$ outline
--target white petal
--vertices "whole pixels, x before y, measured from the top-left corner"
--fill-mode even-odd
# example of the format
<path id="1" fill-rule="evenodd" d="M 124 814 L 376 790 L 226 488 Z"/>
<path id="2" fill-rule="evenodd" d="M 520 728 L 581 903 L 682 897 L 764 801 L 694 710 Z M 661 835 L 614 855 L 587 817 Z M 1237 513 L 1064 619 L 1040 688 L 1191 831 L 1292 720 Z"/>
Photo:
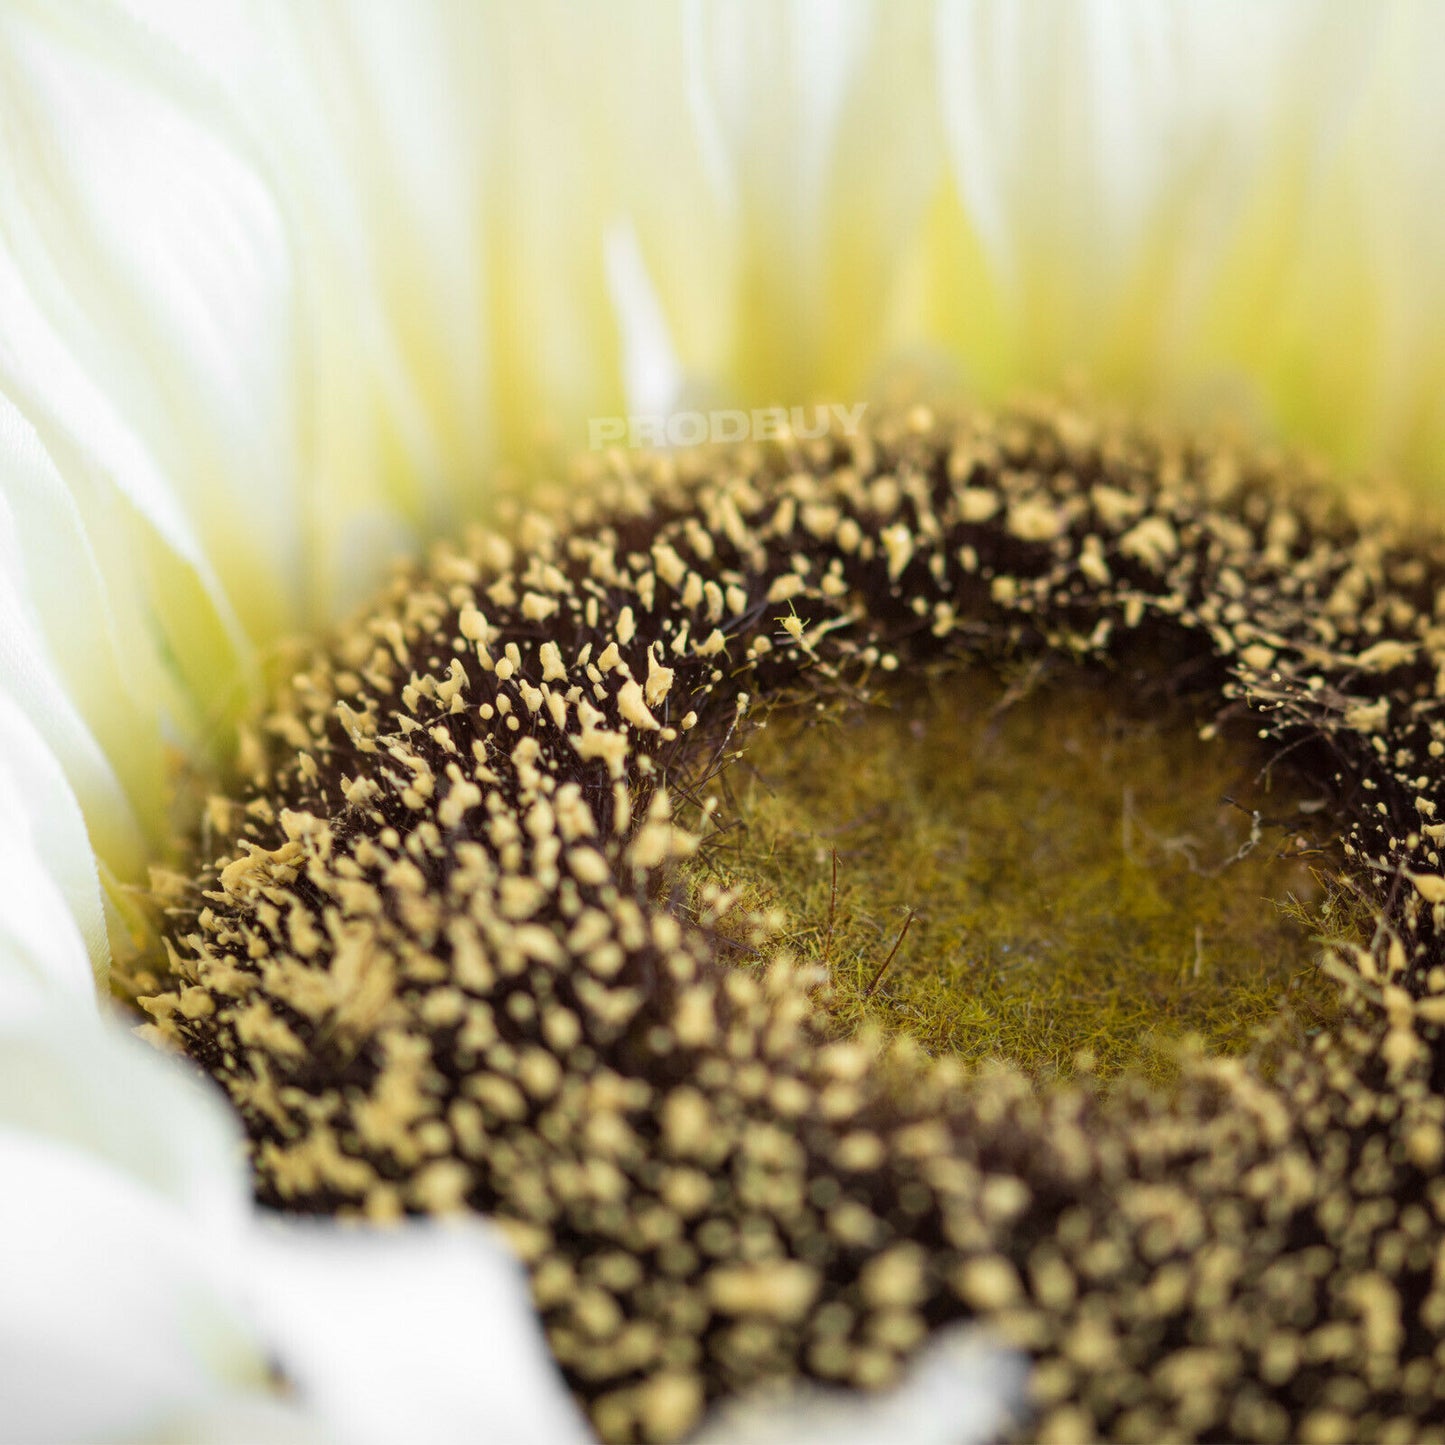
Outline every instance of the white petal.
<path id="1" fill-rule="evenodd" d="M 278 1347 L 304 1402 L 329 1421 L 346 1441 L 379 1445 L 409 1438 L 437 1443 L 491 1441 L 498 1445 L 561 1445 L 591 1439 L 547 1354 L 522 1270 L 491 1229 L 478 1224 L 415 1225 L 399 1230 L 343 1229 L 295 1223 L 274 1226 L 258 1239 L 252 1258 L 255 1309 Z"/>
<path id="2" fill-rule="evenodd" d="M 199 1405 L 214 1394 L 218 1378 L 263 1380 L 263 1360 L 246 1334 L 233 1328 L 209 1253 L 197 1238 L 184 1211 L 98 1159 L 0 1125 L 0 1165 L 7 1183 L 0 1195 L 0 1246 L 5 1284 L 0 1310 L 0 1423 L 8 1439 L 65 1441 L 118 1435 L 158 1425 L 172 1410 Z"/>
<path id="3" fill-rule="evenodd" d="M 7 297 L 7 348 L 25 363 L 13 366 L 14 383 L 46 417 L 45 440 L 62 436 L 122 496 L 173 564 L 190 568 L 221 625 L 239 598 L 256 628 L 293 613 L 297 556 L 296 349 L 287 239 L 280 218 L 240 141 L 170 53 L 107 7 L 88 7 L 84 22 L 71 27 L 39 12 L 8 17 L 0 32 L 13 198 L 2 221 L 17 295 Z"/>
<path id="4" fill-rule="evenodd" d="M 1310 22 L 1291 79 L 1299 161 L 1293 187 L 1282 163 L 1272 178 L 1289 199 L 1255 213 L 1255 233 L 1221 283 L 1211 343 L 1245 359 L 1283 431 L 1307 438 L 1354 466 L 1397 468 L 1438 495 L 1445 450 L 1445 213 L 1438 201 L 1445 150 L 1445 36 L 1436 5 L 1406 2 L 1387 6 L 1309 7 Z M 1273 246 L 1258 244 L 1263 221 L 1274 226 Z"/>
<path id="5" fill-rule="evenodd" d="M 483 70 L 493 51 L 479 39 L 483 20 L 466 8 L 365 6 L 336 11 L 277 5 L 197 7 L 139 2 L 132 8 L 213 84 L 219 105 L 239 117 L 256 148 L 294 250 L 298 333 L 294 363 L 284 376 L 304 410 L 305 568 L 320 608 L 332 614 L 351 605 L 422 525 L 435 525 L 487 488 L 493 456 L 495 389 L 510 379 L 495 373 L 488 335 L 490 233 L 500 215 L 479 205 L 480 187 L 491 180 L 478 142 L 493 86 Z"/>
<path id="6" fill-rule="evenodd" d="M 708 359 L 735 400 L 803 401 L 821 392 L 853 398 L 885 359 L 881 351 L 889 313 L 944 173 L 930 54 L 930 13 L 924 6 L 838 5 L 800 2 L 784 5 L 695 4 L 687 8 L 686 61 L 693 115 L 724 200 L 723 232 L 731 246 L 728 271 L 693 275 L 692 289 L 715 301 L 726 321 L 727 350 Z"/>
<path id="7" fill-rule="evenodd" d="M 237 1122 L 220 1094 L 185 1065 L 141 1043 L 108 1017 L 57 1006 L 24 1022 L 0 1024 L 0 1126 L 46 1140 L 104 1162 L 202 1225 L 233 1241 L 247 1226 L 250 1208 Z"/>
<path id="8" fill-rule="evenodd" d="M 1433 5 L 1190 3 L 1186 0 L 1090 0 L 1067 6 L 1023 6 L 1004 0 L 948 0 L 938 9 L 938 81 L 959 203 L 935 236 L 913 319 L 985 386 L 1051 385 L 1076 368 L 1100 389 L 1185 410 L 1223 404 L 1294 440 L 1321 445 L 1349 464 L 1398 464 L 1426 484 L 1445 456 L 1445 265 L 1445 221 L 1437 201 L 1445 111 L 1445 40 Z"/>
<path id="9" fill-rule="evenodd" d="M 253 137 L 296 247 L 313 552 L 308 562 L 321 601 L 334 613 L 371 585 L 387 552 L 486 503 L 498 461 L 586 448 L 586 417 L 624 409 L 625 353 L 635 352 L 640 319 L 623 310 L 639 292 L 608 274 L 608 237 L 636 229 L 641 266 L 692 357 L 714 364 L 729 340 L 726 288 L 707 281 L 706 259 L 719 254 L 716 214 L 689 114 L 679 19 L 641 4 L 606 14 L 572 6 L 490 12 L 467 6 L 361 6 L 329 11 L 280 4 L 197 8 L 159 0 L 132 0 L 131 11 L 188 57 Z"/>
<path id="10" fill-rule="evenodd" d="M 8 186 L 0 205 L 0 542 L 6 585 L 0 598 L 0 684 L 44 733 L 82 806 L 107 876 L 136 882 L 145 853 L 165 834 L 162 744 L 168 732 L 208 747 L 240 702 L 253 639 L 299 617 L 302 595 L 297 359 L 286 240 L 263 187 L 163 48 L 101 6 L 59 17 L 13 6 L 0 16 L 0 137 Z"/>
<path id="11" fill-rule="evenodd" d="M 411 1439 L 563 1444 L 589 1438 L 545 1350 L 521 1268 L 494 1231 L 478 1223 L 377 1230 L 265 1219 L 253 1214 L 235 1120 L 218 1094 L 175 1061 L 152 1052 L 106 1020 L 54 1011 L 25 1025 L 0 1026 L 0 1312 L 0 1438 L 65 1440 L 143 1435 L 152 1440 L 312 1440 L 324 1436 L 351 1445 Z M 270 1367 L 281 1370 L 290 1393 L 278 1398 Z"/>
<path id="12" fill-rule="evenodd" d="M 910 1365 L 903 1381 L 892 1389 L 869 1395 L 837 1390 L 800 1390 L 778 1401 L 725 1404 L 692 1440 L 692 1445 L 876 1445 L 894 1441 L 917 1445 L 986 1445 L 1023 1417 L 1026 1365 L 1022 1358 L 995 1345 L 970 1325 L 941 1331 Z"/>
<path id="13" fill-rule="evenodd" d="M 107 1438 L 161 1429 L 178 1413 L 214 1417 L 223 1401 L 270 1398 L 266 1344 L 244 1312 L 238 1285 L 251 1214 L 234 1121 L 213 1091 L 95 1014 L 56 1009 L 29 1022 L 0 1026 L 0 1276 L 0 1434 L 17 1440 Z"/>
<path id="14" fill-rule="evenodd" d="M 298 1406 L 252 1393 L 219 1394 L 208 1406 L 171 1412 L 162 1424 L 147 1429 L 136 1445 L 346 1445 L 343 1441 L 320 1420 L 304 1413 Z"/>
<path id="15" fill-rule="evenodd" d="M 1015 374 L 1047 381 L 1066 365 L 1094 365 L 1127 347 L 1140 374 L 1155 364 L 1180 300 L 1173 288 L 1194 282 L 1193 267 L 1217 265 L 1275 143 L 1281 81 L 1298 35 L 1299 7 L 1222 5 L 1205 12 L 1175 3 L 1084 3 L 1062 8 L 1021 7 L 991 0 L 955 0 L 940 7 L 938 25 L 939 84 L 959 190 L 968 221 L 980 239 L 1006 321 L 1007 358 Z"/>
<path id="16" fill-rule="evenodd" d="M 18 706 L 0 687 L 0 1026 L 30 1016 L 59 997 L 82 1019 L 94 1011 L 96 978 L 108 959 L 100 890 L 83 820 L 73 793 L 51 749 Z M 0 662 L 7 656 L 3 644 L 17 641 L 13 631 L 7 639 L 0 623 Z M 0 570 L 0 618 L 5 610 L 5 574 Z"/>
<path id="17" fill-rule="evenodd" d="M 684 383 L 667 320 L 646 267 L 634 224 L 619 221 L 608 233 L 604 242 L 608 283 L 619 318 L 625 398 L 628 413 L 666 415 L 674 408 L 683 392 Z"/>
<path id="18" fill-rule="evenodd" d="M 70 865 L 95 877 L 86 834 L 121 874 L 133 877 L 146 841 L 136 801 L 155 819 L 162 778 L 159 698 L 138 693 L 157 674 L 142 621 L 105 582 L 90 538 L 107 530 L 103 517 L 86 520 L 34 430 L 7 399 L 0 394 L 0 694 L 9 695 L 11 713 L 25 720 L 32 736 L 22 772 L 63 776 L 64 788 L 30 796 L 34 817 L 75 811 L 75 797 L 85 799 L 87 829 L 77 834 L 80 852 Z M 71 889 L 68 894 L 84 924 L 97 965 L 105 963 L 103 937 L 93 934 L 93 906 Z M 36 748 L 51 754 L 51 761 L 41 764 Z M 127 633 L 135 640 L 127 650 L 120 639 Z"/>

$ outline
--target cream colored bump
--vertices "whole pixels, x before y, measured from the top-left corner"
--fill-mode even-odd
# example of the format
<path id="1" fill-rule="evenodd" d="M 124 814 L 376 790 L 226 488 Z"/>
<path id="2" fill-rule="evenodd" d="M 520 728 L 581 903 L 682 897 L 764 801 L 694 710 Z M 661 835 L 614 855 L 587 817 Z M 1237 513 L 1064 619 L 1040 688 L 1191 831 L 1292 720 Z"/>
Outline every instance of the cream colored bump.
<path id="1" fill-rule="evenodd" d="M 1162 573 L 1167 562 L 1178 554 L 1180 544 L 1176 531 L 1164 517 L 1150 515 L 1142 520 L 1119 540 L 1120 552 L 1139 561 L 1156 573 Z"/>
<path id="2" fill-rule="evenodd" d="M 1368 648 L 1355 659 L 1355 666 L 1364 671 L 1374 673 L 1385 672 L 1410 662 L 1415 656 L 1417 649 L 1415 645 L 1393 640 L 1384 640 Z"/>
<path id="3" fill-rule="evenodd" d="M 868 1261 L 860 1271 L 859 1284 L 863 1298 L 874 1307 L 908 1307 L 920 1304 L 926 1293 L 925 1267 L 926 1257 L 921 1247 L 912 1243 L 900 1243 Z"/>
<path id="4" fill-rule="evenodd" d="M 954 1286 L 962 1300 L 975 1309 L 990 1311 L 1007 1307 L 1015 1302 L 1021 1294 L 1020 1280 L 1012 1265 L 1001 1256 L 991 1255 L 972 1259 L 959 1266 L 953 1278 Z"/>
<path id="5" fill-rule="evenodd" d="M 1415 873 L 1406 871 L 1406 875 L 1415 886 L 1421 897 L 1431 904 L 1445 903 L 1445 878 L 1438 874 L 1429 874 Z"/>
<path id="6" fill-rule="evenodd" d="M 916 545 L 912 530 L 900 521 L 882 530 L 880 536 L 887 558 L 887 574 L 890 582 L 897 582 L 913 557 Z M 774 600 L 770 593 L 769 600 Z"/>
<path id="7" fill-rule="evenodd" d="M 681 994 L 672 1024 L 676 1039 L 686 1047 L 702 1047 L 714 1038 L 717 1031 L 716 1008 L 711 988 L 704 985 L 698 985 L 686 990 Z"/>
<path id="8" fill-rule="evenodd" d="M 806 580 L 792 571 L 778 575 L 769 587 L 765 600 L 770 604 L 784 602 L 806 591 Z"/>
<path id="9" fill-rule="evenodd" d="M 720 1312 L 733 1315 L 757 1314 L 788 1321 L 800 1319 L 812 1305 L 823 1282 L 817 1270 L 797 1260 L 779 1259 L 751 1265 L 736 1265 L 717 1268 L 708 1273 L 705 1283 L 709 1299 Z"/>
<path id="10" fill-rule="evenodd" d="M 510 577 L 504 576 L 485 589 L 486 596 L 499 607 L 510 608 L 517 604 L 517 595 L 515 585 Z"/>
<path id="11" fill-rule="evenodd" d="M 565 842 L 572 843 L 582 838 L 595 836 L 596 826 L 593 814 L 579 785 L 575 782 L 568 782 L 558 789 L 553 804 L 558 831 Z"/>
<path id="12" fill-rule="evenodd" d="M 1117 531 L 1123 528 L 1143 511 L 1146 504 L 1143 498 L 1131 492 L 1102 483 L 1091 488 L 1090 498 L 1097 513 L 1107 526 Z"/>
<path id="13" fill-rule="evenodd" d="M 864 539 L 862 528 L 854 518 L 846 516 L 839 522 L 836 533 L 836 543 L 845 555 L 854 555 L 859 553 Z"/>
<path id="14" fill-rule="evenodd" d="M 660 821 L 648 821 L 639 832 L 628 850 L 628 862 L 639 871 L 648 871 L 673 858 L 684 858 L 696 852 L 699 841 L 694 835 L 669 823 Z"/>
<path id="15" fill-rule="evenodd" d="M 785 633 L 800 644 L 804 644 L 805 628 L 805 622 L 795 614 L 790 614 L 776 619 Z"/>
<path id="16" fill-rule="evenodd" d="M 460 659 L 453 658 L 449 666 L 447 678 L 436 685 L 436 697 L 444 707 L 450 707 L 453 702 L 463 691 L 466 685 L 466 671 Z"/>
<path id="17" fill-rule="evenodd" d="M 964 487 L 956 494 L 960 516 L 965 523 L 977 525 L 988 521 L 997 513 L 1001 505 L 998 495 L 991 489 L 979 487 Z"/>
<path id="18" fill-rule="evenodd" d="M 568 736 L 579 757 L 586 761 L 601 760 L 606 764 L 610 776 L 615 780 L 622 780 L 629 751 L 628 739 L 624 733 L 595 725 L 589 728 L 585 726 L 582 733 Z"/>
<path id="19" fill-rule="evenodd" d="M 661 665 L 652 647 L 648 650 L 648 674 L 644 689 L 645 702 L 649 708 L 655 707 L 666 698 L 673 682 L 675 674 L 673 669 Z"/>
<path id="20" fill-rule="evenodd" d="M 1390 697 L 1383 697 L 1369 704 L 1362 703 L 1347 709 L 1344 714 L 1344 721 L 1351 729 L 1365 734 L 1380 733 L 1386 726 L 1390 710 Z"/>
<path id="21" fill-rule="evenodd" d="M 675 589 L 683 582 L 688 570 L 682 559 L 672 546 L 665 541 L 658 541 L 652 546 L 651 553 L 657 574 L 664 582 Z"/>
<path id="22" fill-rule="evenodd" d="M 468 606 L 462 609 L 458 619 L 458 628 L 462 636 L 468 641 L 484 644 L 490 639 L 490 629 L 485 615 L 473 606 Z"/>
<path id="23" fill-rule="evenodd" d="M 1008 511 L 1007 528 L 1012 535 L 1029 542 L 1045 542 L 1054 540 L 1067 529 L 1068 519 L 1064 509 L 1042 498 L 1029 498 L 1014 504 Z"/>
<path id="24" fill-rule="evenodd" d="M 437 811 L 438 822 L 443 828 L 453 829 L 460 825 L 467 812 L 481 804 L 483 796 L 481 789 L 474 783 L 464 778 L 456 764 L 451 764 L 446 771 L 452 784 Z"/>
<path id="25" fill-rule="evenodd" d="M 661 726 L 649 709 L 644 699 L 643 687 L 630 677 L 623 685 L 617 695 L 617 707 L 622 718 L 633 726 L 645 731 L 657 731 Z"/>
<path id="26" fill-rule="evenodd" d="M 528 590 L 523 596 L 521 604 L 521 611 L 524 618 L 530 621 L 537 622 L 545 621 L 559 611 L 560 603 L 556 598 Z"/>
<path id="27" fill-rule="evenodd" d="M 588 886 L 599 887 L 609 880 L 611 872 L 603 855 L 594 848 L 585 846 L 572 848 L 567 855 L 567 865 L 578 882 Z"/>
<path id="28" fill-rule="evenodd" d="M 1096 586 L 1106 586 L 1112 579 L 1112 574 L 1103 553 L 1102 543 L 1097 535 L 1091 533 L 1084 538 L 1077 560 L 1077 565 L 1081 573 Z"/>
<path id="29" fill-rule="evenodd" d="M 712 1113 L 705 1096 L 698 1090 L 689 1085 L 680 1085 L 669 1092 L 663 1102 L 661 1116 L 664 1143 L 670 1153 L 685 1157 L 707 1152 L 713 1129 Z"/>

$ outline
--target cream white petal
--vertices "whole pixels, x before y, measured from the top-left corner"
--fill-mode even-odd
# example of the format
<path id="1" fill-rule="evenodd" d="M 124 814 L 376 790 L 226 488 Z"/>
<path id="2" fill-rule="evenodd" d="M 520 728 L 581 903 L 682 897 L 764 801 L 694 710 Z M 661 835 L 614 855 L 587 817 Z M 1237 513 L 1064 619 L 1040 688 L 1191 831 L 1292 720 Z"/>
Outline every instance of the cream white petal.
<path id="1" fill-rule="evenodd" d="M 74 790 L 85 797 L 94 844 L 114 861 L 138 855 L 146 843 L 138 801 L 159 793 L 162 779 L 158 700 L 140 695 L 158 668 L 133 604 L 138 601 L 127 581 L 108 586 L 96 548 L 107 541 L 107 519 L 97 511 L 85 514 L 30 422 L 0 393 L 0 688 L 46 740 Z"/>
<path id="2" fill-rule="evenodd" d="M 637 386 L 639 337 L 658 338 L 686 393 L 728 401 L 795 400 L 845 384 L 855 389 L 875 364 L 881 320 L 892 303 L 901 239 L 915 235 L 945 170 L 928 58 L 932 22 L 927 7 L 620 4 L 602 11 L 554 3 L 490 12 L 459 4 L 318 11 L 273 5 L 205 10 L 145 0 L 132 7 L 194 61 L 254 137 L 297 248 L 318 574 L 325 597 L 348 599 L 353 577 L 372 575 L 384 547 L 483 502 L 495 461 L 585 448 L 587 418 L 661 391 Z"/>
<path id="3" fill-rule="evenodd" d="M 51 747 L 16 701 L 3 690 L 4 676 L 0 671 L 0 1025 L 31 1017 L 62 999 L 82 1023 L 94 1010 L 96 985 L 108 957 L 101 890 L 78 803 Z M 10 658 L 17 633 L 0 631 L 0 666 Z M 4 571 L 0 566 L 0 630 L 6 607 Z"/>
<path id="4" fill-rule="evenodd" d="M 1127 365 L 1141 375 L 1171 358 L 1179 314 L 1225 257 L 1227 244 L 1279 139 L 1284 80 L 1301 32 L 1301 6 L 1088 3 L 1058 8 L 973 0 L 949 0 L 939 8 L 937 58 L 943 111 L 963 214 L 982 247 L 981 281 L 995 292 L 989 308 L 1001 316 L 1003 352 L 976 363 L 991 372 L 1047 381 L 1065 367 Z"/>
<path id="5" fill-rule="evenodd" d="M 205 1228 L 216 1232 L 220 1244 L 242 1232 L 252 1208 L 240 1154 L 240 1133 L 235 1119 L 219 1092 L 187 1068 L 130 1036 L 108 1013 L 81 1015 L 56 1005 L 27 1019 L 0 1024 L 0 1126 L 104 1163 Z M 0 976 L 12 961 L 0 954 Z"/>
<path id="6" fill-rule="evenodd" d="M 1445 409 L 1438 400 L 1445 371 L 1445 237 L 1437 190 L 1445 167 L 1445 40 L 1432 5 L 1186 3 L 1106 0 L 1061 7 L 988 0 L 945 0 L 937 12 L 936 71 L 957 197 L 933 233 L 912 320 L 979 385 L 1052 384 L 1075 368 L 1103 391 L 1184 411 L 1222 407 L 1292 441 L 1319 446 L 1350 465 L 1395 466 L 1426 490 L 1445 456 Z"/>
<path id="7" fill-rule="evenodd" d="M 608 260 L 610 237 L 638 235 L 637 268 L 656 288 L 671 329 L 695 346 L 699 328 L 727 312 L 717 287 L 700 288 L 699 256 L 716 256 L 708 193 L 687 119 L 677 17 L 644 5 L 606 12 L 553 4 L 491 12 L 464 3 L 320 10 L 279 4 L 195 6 L 132 0 L 134 19 L 180 56 L 250 140 L 295 245 L 299 372 L 296 383 L 305 420 L 303 520 L 309 577 L 323 609 L 333 613 L 354 603 L 389 557 L 417 536 L 486 504 L 498 462 L 585 448 L 587 416 L 621 411 L 639 327 L 616 310 L 640 290 Z"/>
<path id="8" fill-rule="evenodd" d="M 296 352 L 287 242 L 265 190 L 223 126 L 202 108 L 164 50 L 102 6 L 64 12 L 13 6 L 0 15 L 0 140 L 7 182 L 0 204 L 0 543 L 7 560 L 0 616 L 0 682 L 46 737 L 83 807 L 105 880 L 134 881 L 165 830 L 164 746 L 170 738 L 199 751 L 218 742 L 252 660 L 253 643 L 300 617 L 305 575 L 301 562 Z"/>
<path id="9" fill-rule="evenodd" d="M 336 11 L 263 4 L 253 6 L 137 4 L 133 10 L 209 87 L 215 103 L 248 134 L 294 247 L 298 341 L 287 380 L 304 412 L 304 494 L 298 499 L 307 577 L 322 613 L 343 610 L 422 526 L 433 526 L 485 487 L 494 455 L 497 374 L 489 338 L 489 260 L 501 212 L 479 206 L 479 188 L 491 180 L 478 140 L 492 91 L 483 68 L 492 51 L 479 38 L 483 17 L 472 7 L 365 6 Z"/>
<path id="10" fill-rule="evenodd" d="M 106 6 L 85 6 L 61 16 L 38 7 L 8 12 L 0 29 L 8 192 L 0 224 L 10 275 L 5 297 L 5 363 L 11 386 L 78 488 L 84 472 L 131 511 L 162 568 L 185 569 L 222 641 L 236 639 L 241 621 L 257 631 L 295 613 L 298 365 L 288 237 L 262 178 L 221 115 L 204 103 L 168 53 Z M 211 677 L 180 617 L 158 617 L 182 673 Z"/>
<path id="11" fill-rule="evenodd" d="M 250 1393 L 221 1394 L 204 1405 L 171 1413 L 162 1424 L 146 1429 L 133 1445 L 346 1445 L 327 1425 L 295 1404 Z"/>
<path id="12" fill-rule="evenodd" d="M 691 114 L 721 198 L 727 270 L 695 268 L 691 288 L 715 303 L 727 346 L 699 363 L 727 400 L 798 401 L 822 392 L 850 397 L 872 382 L 889 346 L 887 318 L 907 277 L 906 257 L 921 243 L 925 220 L 944 178 L 944 155 L 931 65 L 931 8 L 920 5 L 796 3 L 781 5 L 696 4 L 687 7 L 684 38 Z"/>
<path id="13" fill-rule="evenodd" d="M 620 322 L 620 361 L 627 414 L 667 416 L 684 397 L 685 381 L 665 313 L 647 268 L 635 226 L 630 220 L 616 222 L 604 239 L 605 266 L 610 294 Z"/>
<path id="14" fill-rule="evenodd" d="M 66 1441 L 121 1436 L 159 1425 L 171 1410 L 196 1406 L 214 1392 L 214 1380 L 251 1370 L 260 1382 L 264 1362 L 250 1341 L 229 1331 L 210 1252 L 195 1240 L 183 1212 L 101 1161 L 0 1127 L 0 1156 L 8 1183 L 0 1203 L 6 1261 L 4 1302 L 0 1309 L 0 1421 L 9 1439 Z"/>
<path id="15" fill-rule="evenodd" d="M 314 537 L 324 589 L 338 598 L 376 550 L 484 501 L 496 459 L 585 446 L 584 417 L 622 403 L 621 334 L 607 275 L 606 236 L 632 219 L 638 224 L 649 270 L 660 270 L 652 246 L 710 248 L 699 196 L 680 115 L 682 83 L 666 52 L 676 19 L 662 11 L 599 12 L 553 5 L 489 12 L 462 3 L 324 11 L 265 4 L 235 11 L 215 29 L 194 8 L 138 2 L 136 9 L 197 61 L 253 132 L 293 232 L 306 240 L 298 255 L 305 326 L 310 475 L 318 508 Z M 631 204 L 638 194 L 660 204 L 673 221 L 662 237 Z"/>
<path id="16" fill-rule="evenodd" d="M 1264 344 L 1244 358 L 1272 400 L 1281 429 L 1309 437 L 1355 466 L 1397 468 L 1439 496 L 1445 441 L 1445 212 L 1438 200 L 1445 177 L 1445 36 L 1437 6 L 1404 0 L 1395 6 L 1311 7 L 1311 32 L 1290 79 L 1311 98 L 1297 107 L 1311 118 L 1297 144 L 1305 159 L 1295 207 L 1275 236 L 1275 254 L 1262 258 L 1243 247 L 1218 324 L 1226 341 L 1268 318 Z"/>
<path id="17" fill-rule="evenodd" d="M 488 1226 L 459 1222 L 388 1231 L 353 1231 L 296 1223 L 260 1234 L 250 1254 L 256 1311 L 280 1349 L 301 1396 L 349 1441 L 382 1445 L 409 1437 L 438 1443 L 490 1440 L 500 1445 L 565 1445 L 591 1438 L 547 1353 L 521 1268 Z"/>
<path id="18" fill-rule="evenodd" d="M 267 1390 L 266 1348 L 260 1334 L 238 1308 L 234 1274 L 249 1215 L 234 1123 L 211 1090 L 95 1015 L 57 1008 L 0 1027 L 0 1272 L 0 1429 L 5 1438 L 62 1440 L 116 1438 L 161 1427 L 173 1412 L 207 1408 L 220 1394 Z M 13 961 L 0 953 L 0 979 Z"/>

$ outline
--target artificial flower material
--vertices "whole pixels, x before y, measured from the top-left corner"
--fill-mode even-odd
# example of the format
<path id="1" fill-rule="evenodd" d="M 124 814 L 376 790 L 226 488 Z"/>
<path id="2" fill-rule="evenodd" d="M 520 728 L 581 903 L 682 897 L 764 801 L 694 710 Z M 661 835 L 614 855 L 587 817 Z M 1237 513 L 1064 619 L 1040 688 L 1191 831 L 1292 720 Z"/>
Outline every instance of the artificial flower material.
<path id="1" fill-rule="evenodd" d="M 244 752 L 250 780 L 207 806 L 199 874 L 161 877 L 170 985 L 143 998 L 157 1040 L 182 1047 L 225 1087 L 246 1123 L 260 1196 L 276 1208 L 374 1218 L 475 1209 L 499 1218 L 526 1259 L 553 1352 L 604 1439 L 679 1440 L 713 1401 L 806 1378 L 867 1389 L 891 1384 L 932 1329 L 972 1317 L 1035 1357 L 1029 1433 L 1050 1439 L 1435 1438 L 1445 1291 L 1435 1274 L 1445 1113 L 1437 1072 L 1445 1010 L 1445 882 L 1440 863 L 1445 638 L 1434 616 L 1445 541 L 1351 507 L 1286 465 L 1204 441 L 1041 406 L 940 418 L 924 407 L 880 417 L 859 437 L 619 459 L 513 526 L 437 552 L 290 678 Z M 1247 1060 L 1186 1060 L 1175 1090 L 1038 1088 L 1009 1068 L 972 1072 L 832 1031 L 806 970 L 731 965 L 671 897 L 667 870 L 717 824 L 707 786 L 768 704 L 950 657 L 1114 657 L 1146 643 L 1192 671 L 1217 714 L 1249 717 L 1344 799 L 1344 870 L 1377 917 L 1370 947 L 1338 947 L 1342 1015 L 1305 1046 L 1283 1034 Z"/>

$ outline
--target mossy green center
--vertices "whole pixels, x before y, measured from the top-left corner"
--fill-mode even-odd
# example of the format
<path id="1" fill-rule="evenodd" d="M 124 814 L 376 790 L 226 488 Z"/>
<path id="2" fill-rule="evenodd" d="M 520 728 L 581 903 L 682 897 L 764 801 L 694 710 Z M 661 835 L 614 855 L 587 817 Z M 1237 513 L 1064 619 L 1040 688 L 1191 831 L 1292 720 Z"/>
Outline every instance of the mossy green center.
<path id="1" fill-rule="evenodd" d="M 1333 859 L 1320 849 L 1326 800 L 1234 738 L 1202 739 L 1183 705 L 1128 706 L 1126 675 L 1071 670 L 1039 686 L 1006 683 L 980 667 L 893 686 L 867 703 L 777 709 L 728 776 L 737 825 L 689 869 L 693 880 L 721 881 L 754 917 L 772 911 L 777 925 L 760 944 L 765 957 L 782 950 L 829 966 L 833 1012 L 846 1030 L 870 1020 L 916 1039 L 931 1052 L 1008 1059 L 1044 1079 L 1091 1067 L 1104 1077 L 1129 1069 L 1162 1081 L 1172 1075 L 1179 1042 L 1192 1034 L 1210 1053 L 1240 1053 L 1283 1008 L 1309 1033 L 1335 1011 L 1337 986 L 1318 967 L 1321 938 L 1348 932 L 1350 920 L 1328 885 Z"/>

